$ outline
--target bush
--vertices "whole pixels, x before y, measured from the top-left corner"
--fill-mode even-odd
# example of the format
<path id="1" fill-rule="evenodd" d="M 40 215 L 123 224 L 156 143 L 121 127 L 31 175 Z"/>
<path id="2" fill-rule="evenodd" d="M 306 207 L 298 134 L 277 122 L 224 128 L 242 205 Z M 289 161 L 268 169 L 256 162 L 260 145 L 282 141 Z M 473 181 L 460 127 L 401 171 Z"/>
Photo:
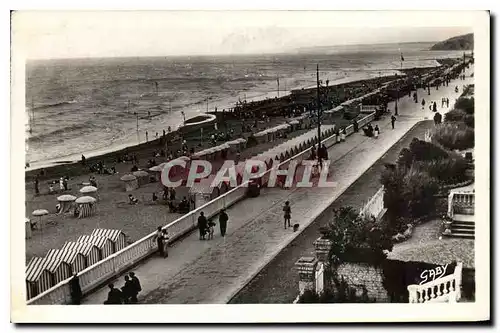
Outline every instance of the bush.
<path id="1" fill-rule="evenodd" d="M 306 290 L 299 298 L 298 303 L 369 303 L 375 302 L 375 300 L 368 297 L 368 291 L 364 285 L 361 286 L 363 292 L 361 296 L 356 296 L 356 288 L 350 287 L 343 277 L 339 278 L 335 277 L 332 282 L 335 287 L 336 292 L 330 289 L 326 289 L 320 294 L 319 294 L 312 290 Z"/>
<path id="2" fill-rule="evenodd" d="M 430 142 L 423 141 L 416 138 L 414 138 L 410 144 L 409 148 L 411 155 L 411 161 L 428 161 L 435 160 L 444 159 L 449 157 L 449 153 L 442 148 Z"/>
<path id="3" fill-rule="evenodd" d="M 420 170 L 427 173 L 439 183 L 439 184 L 446 185 L 459 183 L 467 180 L 467 164 L 464 158 L 460 156 L 456 156 L 445 159 L 433 161 L 415 162 L 415 166 Z"/>
<path id="4" fill-rule="evenodd" d="M 426 172 L 412 164 L 411 168 L 400 167 L 392 170 L 387 168 L 382 174 L 381 181 L 385 188 L 384 197 L 384 204 L 388 211 L 389 224 L 391 231 L 391 235 L 401 231 L 406 224 L 406 218 L 415 218 L 427 215 L 435 210 L 435 199 L 434 195 L 437 194 L 439 189 L 438 182 Z"/>
<path id="5" fill-rule="evenodd" d="M 352 207 L 342 207 L 338 210 L 334 210 L 334 220 L 324 229 L 323 233 L 325 237 L 333 241 L 333 245 L 329 255 L 330 263 L 333 267 L 342 262 L 356 261 L 371 262 L 376 263 L 386 258 L 385 250 L 391 251 L 393 244 L 389 233 L 387 232 L 388 226 L 382 223 L 378 223 L 373 219 L 370 220 L 360 217 L 358 212 Z"/>
<path id="6" fill-rule="evenodd" d="M 464 124 L 445 123 L 438 126 L 433 134 L 432 139 L 436 141 L 443 146 L 448 149 L 453 150 L 457 149 L 459 150 L 463 150 L 474 147 L 474 129 L 470 128 Z"/>
<path id="7" fill-rule="evenodd" d="M 454 106 L 454 109 L 463 110 L 466 114 L 470 115 L 474 115 L 474 99 L 473 97 L 467 98 L 469 97 L 459 97 L 457 101 Z"/>

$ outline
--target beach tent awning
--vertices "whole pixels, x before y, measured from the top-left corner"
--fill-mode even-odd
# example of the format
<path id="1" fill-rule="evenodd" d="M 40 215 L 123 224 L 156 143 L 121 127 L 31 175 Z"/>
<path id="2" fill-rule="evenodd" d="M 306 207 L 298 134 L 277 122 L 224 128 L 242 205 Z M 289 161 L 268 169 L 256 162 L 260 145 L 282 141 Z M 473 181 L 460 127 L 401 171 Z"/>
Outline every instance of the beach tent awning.
<path id="1" fill-rule="evenodd" d="M 84 187 L 80 189 L 80 193 L 94 193 L 98 191 L 97 187 L 91 186 L 84 186 Z"/>
<path id="2" fill-rule="evenodd" d="M 84 197 L 77 198 L 75 202 L 78 204 L 95 203 L 97 200 L 95 198 L 88 196 L 82 196 Z"/>
<path id="3" fill-rule="evenodd" d="M 71 202 L 76 200 L 76 197 L 72 195 L 66 194 L 64 195 L 60 195 L 62 196 L 57 197 L 57 200 L 63 202 Z"/>
<path id="4" fill-rule="evenodd" d="M 120 178 L 120 180 L 125 181 L 130 181 L 138 179 L 133 175 L 132 174 L 128 174 L 123 176 Z"/>
<path id="5" fill-rule="evenodd" d="M 46 262 L 45 258 L 37 257 L 33 257 L 28 264 L 26 270 L 26 280 L 30 282 L 36 282 L 39 278 L 40 276 L 46 268 Z"/>
<path id="6" fill-rule="evenodd" d="M 109 239 L 114 242 L 116 242 L 121 234 L 125 234 L 120 230 L 114 229 L 94 229 L 91 235 L 92 236 L 104 237 Z"/>
<path id="7" fill-rule="evenodd" d="M 195 182 L 189 189 L 189 193 L 194 194 L 198 193 L 203 194 L 211 194 L 213 191 L 215 187 L 212 186 L 212 183 L 215 178 L 215 175 L 210 175 L 209 177 L 201 179 L 199 182 Z"/>
<path id="8" fill-rule="evenodd" d="M 34 216 L 43 216 L 49 214 L 48 210 L 44 209 L 39 209 L 32 212 L 33 217 Z"/>
<path id="9" fill-rule="evenodd" d="M 163 171 L 163 167 L 162 167 L 158 165 L 156 166 L 154 166 L 149 169 L 149 171 L 155 172 L 159 172 Z"/>
<path id="10" fill-rule="evenodd" d="M 133 176 L 138 177 L 148 177 L 149 175 L 146 171 L 140 170 L 138 171 L 133 172 Z"/>

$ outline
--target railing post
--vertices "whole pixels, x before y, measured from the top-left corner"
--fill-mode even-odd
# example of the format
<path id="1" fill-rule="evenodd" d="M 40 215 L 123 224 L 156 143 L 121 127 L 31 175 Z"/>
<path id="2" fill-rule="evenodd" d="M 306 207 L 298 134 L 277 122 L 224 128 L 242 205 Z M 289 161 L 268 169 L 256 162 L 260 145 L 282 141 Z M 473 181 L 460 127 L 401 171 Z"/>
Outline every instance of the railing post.
<path id="1" fill-rule="evenodd" d="M 455 268 L 454 273 L 455 283 L 456 301 L 459 301 L 461 298 L 462 275 L 462 270 L 463 266 L 462 262 L 458 263 L 457 262 L 457 266 Z"/>
<path id="2" fill-rule="evenodd" d="M 298 270 L 299 276 L 299 294 L 303 294 L 307 290 L 315 290 L 315 271 L 318 260 L 313 257 L 301 257 L 295 264 L 296 269 Z"/>
<path id="3" fill-rule="evenodd" d="M 419 286 L 415 285 L 410 285 L 407 287 L 409 294 L 409 303 L 418 303 L 417 287 Z"/>

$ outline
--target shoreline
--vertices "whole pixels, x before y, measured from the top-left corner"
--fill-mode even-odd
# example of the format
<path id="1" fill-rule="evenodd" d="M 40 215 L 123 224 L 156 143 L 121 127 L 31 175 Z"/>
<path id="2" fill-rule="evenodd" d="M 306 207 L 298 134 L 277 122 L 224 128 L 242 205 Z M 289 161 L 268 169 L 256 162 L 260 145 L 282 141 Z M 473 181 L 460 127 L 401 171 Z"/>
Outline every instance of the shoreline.
<path id="1" fill-rule="evenodd" d="M 96 150 L 89 152 L 83 152 L 89 165 L 98 161 L 113 163 L 117 156 L 127 154 L 135 154 L 143 156 L 145 152 L 151 152 L 163 148 L 162 137 L 137 144 L 126 143 L 116 146 Z M 34 179 L 35 175 L 39 174 L 40 170 L 44 169 L 46 175 L 40 178 L 41 180 L 54 177 L 58 177 L 62 174 L 69 175 L 74 175 L 75 168 L 82 168 L 80 161 L 80 156 L 73 154 L 38 163 L 34 162 L 36 166 L 25 168 L 25 180 Z M 285 102 L 293 97 L 294 93 L 300 91 L 304 92 L 315 91 L 315 88 L 303 87 L 304 88 L 287 91 L 286 94 L 279 97 L 255 100 L 248 102 L 258 104 L 267 101 Z M 357 79 L 351 81 L 334 83 L 329 88 L 353 85 L 363 85 L 368 82 L 373 81 L 393 78 L 398 76 L 391 75 L 373 78 Z M 443 61 L 440 66 L 434 67 L 408 68 L 403 70 L 403 72 L 427 72 L 449 66 Z M 182 132 L 183 124 L 176 129 L 166 135 L 166 140 L 169 142 L 179 143 L 179 137 Z M 219 109 L 219 112 L 209 112 L 209 114 L 223 114 Z M 257 105 L 255 108 L 257 110 L 262 108 Z M 446 60 L 453 61 L 453 57 Z M 232 112 L 227 112 L 227 114 L 232 114 Z"/>

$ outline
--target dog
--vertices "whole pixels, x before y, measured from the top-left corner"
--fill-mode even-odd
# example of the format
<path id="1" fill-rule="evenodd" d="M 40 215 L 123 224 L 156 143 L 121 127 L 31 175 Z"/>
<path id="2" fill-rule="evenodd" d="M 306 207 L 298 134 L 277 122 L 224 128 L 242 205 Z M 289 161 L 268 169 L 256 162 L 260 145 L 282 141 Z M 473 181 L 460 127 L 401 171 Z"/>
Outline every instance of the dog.
<path id="1" fill-rule="evenodd" d="M 293 225 L 293 231 L 296 232 L 299 228 L 299 224 L 297 223 Z"/>
<path id="2" fill-rule="evenodd" d="M 213 239 L 214 233 L 214 231 L 215 223 L 211 222 L 209 222 L 208 225 L 208 240 Z"/>

